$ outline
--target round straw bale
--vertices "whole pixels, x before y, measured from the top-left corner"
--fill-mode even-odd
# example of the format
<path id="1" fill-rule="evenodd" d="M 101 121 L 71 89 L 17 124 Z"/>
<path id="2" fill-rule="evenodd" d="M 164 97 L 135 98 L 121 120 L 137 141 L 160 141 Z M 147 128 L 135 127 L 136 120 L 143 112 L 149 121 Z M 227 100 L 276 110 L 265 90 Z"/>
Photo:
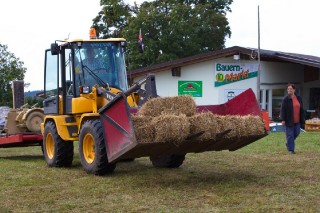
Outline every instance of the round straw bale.
<path id="1" fill-rule="evenodd" d="M 196 134 L 200 132 L 205 132 L 196 139 L 201 142 L 202 141 L 214 140 L 216 138 L 216 134 L 220 132 L 220 128 L 218 123 L 217 116 L 212 113 L 213 112 L 203 112 L 195 114 L 195 115 L 188 118 L 190 123 L 190 133 L 192 134 Z"/>
<path id="2" fill-rule="evenodd" d="M 152 124 L 152 118 L 147 116 L 141 116 L 133 115 L 135 116 L 131 116 L 131 120 L 132 120 L 135 131 L 136 138 L 138 143 L 153 142 L 154 142 L 154 127 Z"/>
<path id="3" fill-rule="evenodd" d="M 186 115 L 178 115 L 180 116 L 169 114 L 164 114 L 153 118 L 152 121 L 155 131 L 155 137 L 154 141 L 157 142 L 166 142 L 170 143 L 171 142 L 177 145 L 183 142 L 188 136 L 190 132 L 190 125 Z"/>
<path id="4" fill-rule="evenodd" d="M 191 116 L 195 114 L 196 110 L 196 104 L 193 98 L 189 95 L 184 95 L 186 96 L 163 97 L 159 97 L 148 100 L 144 105 L 142 105 L 138 112 L 139 115 L 148 116 L 158 116 L 164 113 L 166 114 L 170 114 L 177 115 L 184 114 L 188 116 Z"/>

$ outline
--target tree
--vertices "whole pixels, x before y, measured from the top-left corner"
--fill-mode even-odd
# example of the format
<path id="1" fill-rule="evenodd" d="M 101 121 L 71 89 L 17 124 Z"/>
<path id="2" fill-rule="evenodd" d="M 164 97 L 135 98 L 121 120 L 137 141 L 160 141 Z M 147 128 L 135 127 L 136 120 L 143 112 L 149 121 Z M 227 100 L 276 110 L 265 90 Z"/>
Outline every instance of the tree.
<path id="1" fill-rule="evenodd" d="M 131 15 L 132 8 L 129 4 L 125 4 L 122 0 L 101 0 L 99 5 L 103 6 L 101 11 L 99 13 L 93 20 L 93 26 L 96 30 L 97 34 L 99 38 L 122 37 L 123 33 L 122 32 L 128 24 L 127 20 Z"/>
<path id="2" fill-rule="evenodd" d="M 12 91 L 12 81 L 17 80 L 23 80 L 26 70 L 27 69 L 23 67 L 24 63 L 17 58 L 16 58 L 14 54 L 9 52 L 7 49 L 8 49 L 7 45 L 4 45 L 0 44 L 0 98 L 0 106 L 7 106 L 12 107 L 13 102 Z"/>
<path id="3" fill-rule="evenodd" d="M 27 103 L 29 107 L 35 106 L 39 107 L 43 107 L 43 103 L 42 99 L 35 96 L 32 97 L 30 96 L 26 97 L 25 98 L 25 103 Z"/>
<path id="4" fill-rule="evenodd" d="M 130 63 L 129 69 L 135 69 L 163 62 L 190 56 L 197 54 L 224 48 L 225 40 L 226 36 L 231 36 L 231 33 L 226 16 L 226 11 L 231 11 L 229 6 L 234 0 L 228 0 L 224 1 L 218 0 L 167 0 L 145 1 L 138 7 L 137 5 L 131 6 L 117 0 L 107 0 L 101 1 L 101 5 L 108 3 L 100 13 L 98 17 L 94 20 L 94 24 L 99 23 L 99 32 L 106 36 L 118 36 L 126 38 L 128 42 Z M 142 31 L 145 53 L 140 55 L 137 46 L 138 36 L 141 28 Z M 110 5 L 115 1 L 117 5 Z"/>

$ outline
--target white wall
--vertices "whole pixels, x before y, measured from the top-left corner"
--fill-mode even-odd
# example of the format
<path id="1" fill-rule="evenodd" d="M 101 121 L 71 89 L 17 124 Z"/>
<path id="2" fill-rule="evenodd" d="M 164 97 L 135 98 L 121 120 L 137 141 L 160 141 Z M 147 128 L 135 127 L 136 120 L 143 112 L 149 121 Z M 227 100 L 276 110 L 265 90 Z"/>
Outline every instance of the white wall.
<path id="1" fill-rule="evenodd" d="M 217 94 L 217 91 L 214 91 L 214 63 L 207 61 L 202 63 L 181 67 L 181 77 L 172 76 L 171 70 L 158 73 L 156 73 L 156 84 L 158 95 L 163 97 L 170 96 L 178 96 L 178 81 L 202 81 L 202 97 L 194 97 L 195 100 L 198 105 L 205 105 L 211 103 L 218 103 L 218 96 L 212 94 Z"/>
<path id="2" fill-rule="evenodd" d="M 286 83 L 286 84 L 290 82 L 292 83 L 299 82 L 303 82 L 303 75 L 304 77 L 303 69 L 303 65 L 288 63 L 265 62 L 264 62 L 261 62 L 261 72 L 260 83 L 262 84 L 266 83 L 270 84 L 270 83 L 274 84 L 279 83 Z"/>
<path id="3" fill-rule="evenodd" d="M 234 59 L 231 57 L 215 60 L 207 61 L 196 64 L 181 67 L 181 77 L 172 76 L 171 70 L 164 71 L 155 73 L 156 79 L 156 84 L 158 95 L 162 97 L 173 96 L 178 96 L 178 81 L 202 81 L 202 97 L 194 97 L 194 99 L 198 105 L 220 104 L 225 102 L 225 89 L 245 89 L 252 88 L 255 93 L 256 91 L 257 78 L 253 78 L 217 87 L 216 88 L 214 84 L 215 78 L 215 63 L 235 63 Z M 253 63 L 252 61 L 242 62 L 243 63 Z M 137 81 L 137 79 L 134 80 Z"/>
<path id="4" fill-rule="evenodd" d="M 216 63 L 238 63 L 231 57 L 227 58 L 222 58 L 181 67 L 181 76 L 179 77 L 172 76 L 171 70 L 155 73 L 156 79 L 157 94 L 163 97 L 172 96 L 178 96 L 178 81 L 202 81 L 202 97 L 195 97 L 194 99 L 198 105 L 221 104 L 226 101 L 225 94 L 225 90 L 245 90 L 250 88 L 257 94 L 257 77 L 239 81 L 221 86 L 215 87 L 214 83 L 215 81 L 215 67 Z M 272 95 L 272 89 L 286 89 L 287 83 L 291 82 L 294 83 L 301 83 L 296 85 L 300 92 L 305 106 L 308 106 L 309 102 L 309 88 L 314 87 L 320 87 L 320 81 L 315 81 L 307 83 L 303 83 L 304 79 L 303 65 L 290 63 L 281 63 L 261 61 L 260 86 L 260 90 L 269 91 Z M 257 63 L 256 61 L 248 60 L 242 60 L 237 62 L 246 64 Z M 272 100 L 269 100 L 268 105 L 272 106 Z M 271 108 L 269 108 L 269 116 L 272 113 Z M 134 80 L 136 81 L 144 77 L 140 77 Z M 267 95 L 265 91 L 263 95 Z"/>

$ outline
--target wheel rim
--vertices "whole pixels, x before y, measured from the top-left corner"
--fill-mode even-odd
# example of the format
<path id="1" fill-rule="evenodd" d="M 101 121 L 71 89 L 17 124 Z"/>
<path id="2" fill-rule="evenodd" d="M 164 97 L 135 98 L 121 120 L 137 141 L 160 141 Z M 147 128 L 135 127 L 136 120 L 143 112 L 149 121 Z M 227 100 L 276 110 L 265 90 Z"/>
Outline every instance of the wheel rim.
<path id="1" fill-rule="evenodd" d="M 33 117 L 30 121 L 31 128 L 30 126 L 29 128 L 30 130 L 36 132 L 42 130 L 40 129 L 40 125 L 43 121 L 43 119 L 41 117 L 37 116 L 35 117 Z"/>
<path id="2" fill-rule="evenodd" d="M 95 157 L 95 149 L 93 136 L 90 134 L 86 134 L 83 140 L 83 154 L 85 159 L 87 163 L 91 164 L 94 161 Z"/>
<path id="3" fill-rule="evenodd" d="M 46 139 L 45 143 L 47 144 L 45 144 L 47 156 L 51 159 L 53 158 L 54 154 L 54 143 L 53 138 L 51 133 L 49 133 L 46 135 Z"/>

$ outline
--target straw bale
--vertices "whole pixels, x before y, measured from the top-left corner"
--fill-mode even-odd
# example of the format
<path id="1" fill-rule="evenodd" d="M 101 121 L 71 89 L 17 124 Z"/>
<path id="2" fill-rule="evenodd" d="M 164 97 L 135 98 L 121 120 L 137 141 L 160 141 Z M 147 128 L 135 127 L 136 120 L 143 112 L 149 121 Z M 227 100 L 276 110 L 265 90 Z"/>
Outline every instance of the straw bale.
<path id="1" fill-rule="evenodd" d="M 159 97 L 151 99 L 150 99 L 143 105 L 141 107 L 138 113 L 139 115 L 148 116 L 154 116 L 154 117 L 158 116 L 162 114 L 170 114 L 177 115 L 184 114 L 187 116 L 191 116 L 195 114 L 196 112 L 196 104 L 193 98 L 189 95 L 184 95 L 186 96 L 163 97 Z"/>
<path id="2" fill-rule="evenodd" d="M 188 118 L 190 123 L 190 134 L 195 134 L 203 131 L 205 132 L 196 139 L 201 142 L 204 141 L 213 140 L 216 138 L 216 134 L 220 132 L 220 129 L 218 121 L 217 115 L 215 115 L 211 112 L 203 112 L 195 114 L 195 115 Z"/>
<path id="3" fill-rule="evenodd" d="M 224 116 L 218 116 L 218 122 L 220 127 L 220 131 L 222 132 L 230 129 L 232 130 L 223 137 L 225 138 L 235 138 L 240 137 L 240 133 L 241 117 L 236 115 L 230 116 L 232 115 L 226 115 Z"/>
<path id="4" fill-rule="evenodd" d="M 186 115 L 178 115 L 180 116 L 169 114 L 162 114 L 152 119 L 152 125 L 154 126 L 155 130 L 155 142 L 166 142 L 173 143 L 177 145 L 184 141 L 188 136 L 190 132 L 190 124 Z"/>
<path id="5" fill-rule="evenodd" d="M 249 122 L 248 124 L 248 117 L 247 115 L 245 116 L 237 116 L 237 121 L 238 125 L 237 132 L 237 137 L 241 137 L 246 136 L 249 134 L 249 130 L 248 128 L 250 124 Z"/>
<path id="6" fill-rule="evenodd" d="M 246 116 L 243 116 L 244 123 L 244 127 L 242 130 L 242 136 L 257 135 L 261 135 L 265 134 L 265 124 L 263 123 L 263 119 L 259 116 L 255 116 L 250 115 Z"/>
<path id="7" fill-rule="evenodd" d="M 151 122 L 152 118 L 147 116 L 142 116 L 135 115 L 131 116 L 131 120 L 132 120 L 135 131 L 136 138 L 138 143 L 153 142 L 154 142 L 155 133 L 154 128 L 154 127 Z"/>
<path id="8" fill-rule="evenodd" d="M 233 115 L 234 116 L 229 115 L 227 116 L 221 116 L 221 120 L 219 121 L 221 124 L 221 131 L 229 129 L 233 129 L 229 133 L 224 136 L 227 138 L 237 138 L 254 135 L 258 135 L 265 134 L 265 130 L 263 121 L 261 117 L 257 116 L 247 115 L 243 116 Z"/>

